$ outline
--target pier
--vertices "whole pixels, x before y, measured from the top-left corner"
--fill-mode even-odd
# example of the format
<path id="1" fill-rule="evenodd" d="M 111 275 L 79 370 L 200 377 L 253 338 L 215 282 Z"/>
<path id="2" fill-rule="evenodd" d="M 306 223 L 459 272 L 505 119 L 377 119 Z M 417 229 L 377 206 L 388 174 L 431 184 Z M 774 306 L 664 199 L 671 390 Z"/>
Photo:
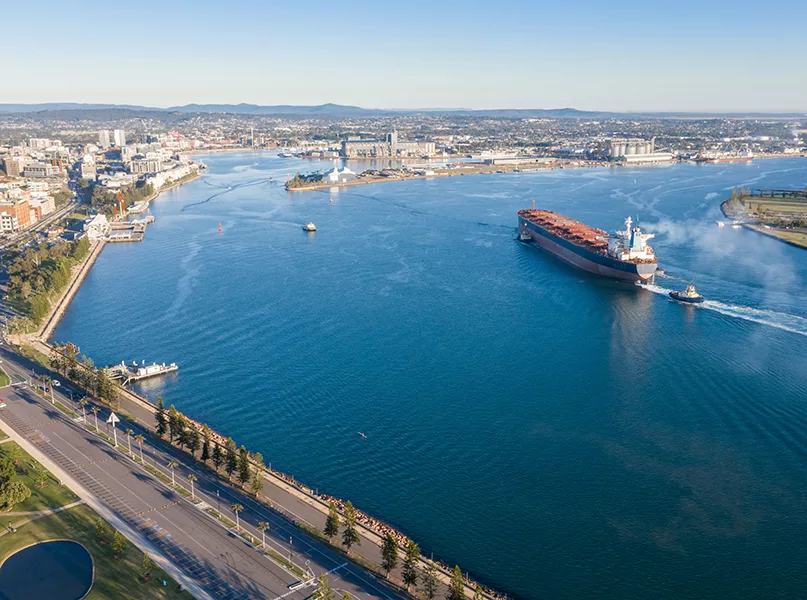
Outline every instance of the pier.
<path id="1" fill-rule="evenodd" d="M 178 370 L 178 366 L 174 363 L 166 364 L 153 363 L 147 366 L 144 361 L 140 364 L 133 362 L 129 366 L 123 361 L 118 365 L 107 367 L 106 371 L 110 378 L 114 380 L 119 381 L 122 385 L 126 385 L 132 382 L 143 379 L 161 375 Z"/>
<path id="2" fill-rule="evenodd" d="M 111 223 L 108 238 L 109 243 L 122 242 L 137 242 L 142 241 L 146 230 L 146 221 L 136 221 L 134 222 L 129 222 Z"/>

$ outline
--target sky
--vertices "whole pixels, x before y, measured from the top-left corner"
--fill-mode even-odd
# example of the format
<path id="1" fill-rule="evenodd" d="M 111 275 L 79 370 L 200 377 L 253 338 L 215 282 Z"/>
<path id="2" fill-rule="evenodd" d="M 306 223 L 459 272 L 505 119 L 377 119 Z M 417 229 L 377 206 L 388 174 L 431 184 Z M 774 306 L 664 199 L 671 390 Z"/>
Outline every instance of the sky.
<path id="1" fill-rule="evenodd" d="M 807 111 L 807 43 L 804 36 L 807 0 L 677 0 L 475 1 L 279 1 L 141 0 L 134 2 L 39 0 L 35 10 L 25 2 L 6 3 L 2 15 L 5 58 L 0 74 L 0 103 L 75 102 L 132 104 L 165 107 L 190 103 L 234 103 L 315 105 L 329 102 L 373 108 L 562 108 L 617 111 Z"/>

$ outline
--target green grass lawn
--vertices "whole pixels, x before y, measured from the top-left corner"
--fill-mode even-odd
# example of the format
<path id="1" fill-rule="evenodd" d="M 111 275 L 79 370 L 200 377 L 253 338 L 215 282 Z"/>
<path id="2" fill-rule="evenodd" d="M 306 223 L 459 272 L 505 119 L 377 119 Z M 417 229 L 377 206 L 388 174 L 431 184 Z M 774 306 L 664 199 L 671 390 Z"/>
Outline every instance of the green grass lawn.
<path id="1" fill-rule="evenodd" d="M 80 499 L 65 486 L 61 484 L 47 471 L 47 485 L 39 488 L 36 483 L 36 471 L 44 471 L 43 467 L 13 441 L 9 441 L 0 445 L 0 455 L 7 455 L 11 447 L 17 447 L 21 456 L 19 465 L 14 479 L 21 481 L 31 490 L 32 494 L 29 499 L 14 506 L 11 510 L 15 512 L 23 512 L 57 508 L 76 501 Z M 4 513 L 0 512 L 0 519 Z"/>
<path id="2" fill-rule="evenodd" d="M 1 368 L 0 369 L 0 387 L 4 387 L 10 385 L 11 381 L 10 378 L 5 371 Z"/>
<path id="3" fill-rule="evenodd" d="M 1 429 L 0 431 L 0 441 L 8 438 L 8 435 L 4 432 Z"/>
<path id="4" fill-rule="evenodd" d="M 93 558 L 95 570 L 95 581 L 90 593 L 86 596 L 87 600 L 139 600 L 144 598 L 165 600 L 184 599 L 191 600 L 192 596 L 187 591 L 178 591 L 178 585 L 155 565 L 150 582 L 144 583 L 140 579 L 141 552 L 129 542 L 121 559 L 115 559 L 111 550 L 112 528 L 108 527 L 107 544 L 100 544 L 95 535 L 95 526 L 99 516 L 84 504 L 53 515 L 46 516 L 21 526 L 13 533 L 7 533 L 0 538 L 0 563 L 15 551 L 31 544 L 52 539 L 72 539 L 85 546 Z M 160 584 L 163 578 L 169 583 L 165 588 Z"/>

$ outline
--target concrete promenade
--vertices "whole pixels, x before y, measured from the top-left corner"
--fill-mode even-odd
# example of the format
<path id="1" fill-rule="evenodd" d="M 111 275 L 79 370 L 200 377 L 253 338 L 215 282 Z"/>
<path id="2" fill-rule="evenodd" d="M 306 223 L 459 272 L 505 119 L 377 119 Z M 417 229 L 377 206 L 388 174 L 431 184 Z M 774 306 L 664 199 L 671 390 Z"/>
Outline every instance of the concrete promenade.
<path id="1" fill-rule="evenodd" d="M 145 551 L 154 555 L 162 567 L 198 597 L 222 599 L 286 597 L 299 600 L 310 596 L 314 588 L 313 582 L 290 593 L 289 586 L 301 579 L 277 561 L 255 548 L 203 509 L 220 507 L 223 514 L 236 521 L 229 508 L 234 501 L 245 507 L 239 518 L 244 529 L 261 539 L 254 526 L 261 520 L 270 524 L 266 532 L 267 544 L 280 556 L 289 557 L 304 570 L 316 575 L 327 573 L 332 586 L 357 598 L 401 598 L 395 592 L 361 569 L 350 564 L 325 545 L 302 533 L 283 513 L 258 504 L 252 499 L 225 485 L 193 464 L 182 464 L 190 458 L 163 444 L 143 443 L 143 457 L 151 472 L 139 463 L 140 447 L 132 440 L 132 456 L 128 454 L 128 438 L 122 426 L 131 427 L 133 435 L 149 433 L 136 424 L 122 421 L 117 432 L 118 448 L 93 432 L 95 416 L 88 411 L 86 426 L 81 417 L 68 416 L 25 384 L 0 389 L 0 397 L 8 404 L 0 413 L 3 430 L 68 485 L 89 505 Z M 27 379 L 37 366 L 2 347 L 0 354 L 5 369 Z M 197 473 L 193 502 L 171 486 L 168 464 L 172 459 L 180 463 L 174 470 L 175 479 L 188 487 L 187 474 Z M 73 404 L 67 395 L 69 388 L 64 384 L 55 391 L 55 400 L 82 415 L 81 408 Z M 107 409 L 97 414 L 102 434 L 106 427 Z"/>
<path id="2" fill-rule="evenodd" d="M 322 532 L 329 506 L 305 486 L 295 486 L 285 480 L 278 474 L 267 469 L 264 473 L 264 488 L 260 494 L 264 502 L 257 502 L 253 497 L 247 497 L 248 504 L 241 502 L 247 509 L 263 510 L 268 503 L 274 511 L 285 516 L 288 521 L 297 521 Z M 124 388 L 119 388 L 119 393 L 121 412 L 144 430 L 154 434 L 156 409 L 149 401 Z M 377 565 L 381 564 L 381 553 L 382 537 L 376 532 L 359 523 L 358 528 L 362 541 L 362 545 L 352 548 L 355 554 Z M 197 463 L 193 468 L 193 472 L 199 479 L 196 486 L 209 486 L 215 495 L 217 489 L 222 499 L 227 495 L 227 501 L 222 500 L 223 508 L 231 502 L 231 493 L 237 491 L 209 469 L 204 468 Z M 191 458 L 188 454 L 167 443 L 163 443 L 165 453 L 181 463 Z M 438 595 L 443 596 L 451 574 L 440 567 L 436 573 L 440 583 Z M 32 345 L 36 349 L 49 357 L 54 353 L 51 347 L 40 340 L 35 340 Z M 401 584 L 400 567 L 391 573 L 395 582 Z M 465 591 L 468 599 L 474 596 L 474 586 L 466 584 Z M 181 479 L 177 469 L 177 478 L 182 481 L 189 471 L 184 471 Z M 404 554 L 401 548 L 400 557 L 402 562 Z M 493 598 L 488 593 L 484 598 Z M 420 567 L 425 567 L 426 563 L 422 562 Z"/>

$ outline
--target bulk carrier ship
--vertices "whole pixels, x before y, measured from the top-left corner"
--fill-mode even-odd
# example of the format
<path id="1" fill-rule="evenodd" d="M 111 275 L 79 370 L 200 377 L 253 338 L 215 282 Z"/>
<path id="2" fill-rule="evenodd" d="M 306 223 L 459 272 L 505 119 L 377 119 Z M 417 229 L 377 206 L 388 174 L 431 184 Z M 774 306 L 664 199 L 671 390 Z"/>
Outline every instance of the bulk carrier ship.
<path id="1" fill-rule="evenodd" d="M 643 234 L 638 226 L 634 227 L 630 216 L 625 221 L 625 230 L 617 231 L 612 235 L 600 229 L 596 229 L 554 212 L 534 209 L 519 210 L 518 236 L 521 241 L 531 241 L 574 266 L 605 277 L 631 281 L 644 281 L 650 279 L 657 271 L 658 263 L 653 250 L 646 242 L 654 235 Z"/>

